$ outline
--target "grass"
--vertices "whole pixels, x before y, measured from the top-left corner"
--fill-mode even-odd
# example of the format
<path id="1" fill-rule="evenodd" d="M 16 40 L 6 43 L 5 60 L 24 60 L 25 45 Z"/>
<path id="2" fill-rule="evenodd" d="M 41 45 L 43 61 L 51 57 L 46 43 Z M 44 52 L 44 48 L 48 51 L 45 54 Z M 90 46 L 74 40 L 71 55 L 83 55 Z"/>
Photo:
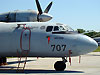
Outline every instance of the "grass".
<path id="1" fill-rule="evenodd" d="M 100 46 L 94 51 L 95 52 L 100 52 Z"/>

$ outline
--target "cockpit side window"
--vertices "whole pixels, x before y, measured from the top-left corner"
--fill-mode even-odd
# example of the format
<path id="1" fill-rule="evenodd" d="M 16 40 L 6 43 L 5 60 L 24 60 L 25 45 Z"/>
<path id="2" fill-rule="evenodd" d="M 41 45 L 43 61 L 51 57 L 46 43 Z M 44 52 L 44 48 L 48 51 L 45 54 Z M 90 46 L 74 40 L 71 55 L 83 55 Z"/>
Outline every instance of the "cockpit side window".
<path id="1" fill-rule="evenodd" d="M 63 31 L 64 31 L 66 30 L 67 29 L 62 26 L 60 26 L 60 30 Z"/>
<path id="2" fill-rule="evenodd" d="M 53 28 L 53 26 L 48 26 L 46 30 L 46 32 L 51 32 Z"/>
<path id="3" fill-rule="evenodd" d="M 54 26 L 54 31 L 59 31 L 59 27 L 58 26 Z"/>

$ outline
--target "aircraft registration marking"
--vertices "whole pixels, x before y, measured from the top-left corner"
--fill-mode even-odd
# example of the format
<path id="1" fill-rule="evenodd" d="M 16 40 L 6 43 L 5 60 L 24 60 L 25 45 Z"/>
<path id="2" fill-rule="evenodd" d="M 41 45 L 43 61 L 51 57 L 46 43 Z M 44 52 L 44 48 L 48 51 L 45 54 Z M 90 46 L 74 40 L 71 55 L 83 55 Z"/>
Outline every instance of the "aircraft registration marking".
<path id="1" fill-rule="evenodd" d="M 61 45 L 57 44 L 59 45 L 51 45 L 52 51 L 56 51 L 54 50 L 59 51 L 65 51 L 66 49 L 66 45 Z"/>

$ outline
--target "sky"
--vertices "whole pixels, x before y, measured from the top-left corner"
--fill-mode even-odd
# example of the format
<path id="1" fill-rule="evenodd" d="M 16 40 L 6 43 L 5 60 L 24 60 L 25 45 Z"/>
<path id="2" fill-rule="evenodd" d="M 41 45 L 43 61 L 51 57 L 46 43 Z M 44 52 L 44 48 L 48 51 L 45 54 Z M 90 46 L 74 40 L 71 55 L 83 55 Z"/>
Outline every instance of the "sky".
<path id="1" fill-rule="evenodd" d="M 52 1 L 53 1 L 53 3 L 52 7 L 49 12 L 49 14 L 53 16 L 53 19 L 50 21 L 48 22 L 57 22 L 69 25 L 71 27 L 76 30 L 76 29 L 80 29 L 91 30 L 100 31 L 100 0 L 39 0 L 40 3 L 43 11 L 44 11 L 48 4 Z M 11 11 L 18 10 L 25 10 L 30 9 L 37 10 L 35 2 L 35 0 L 0 0 L 0 13 Z"/>

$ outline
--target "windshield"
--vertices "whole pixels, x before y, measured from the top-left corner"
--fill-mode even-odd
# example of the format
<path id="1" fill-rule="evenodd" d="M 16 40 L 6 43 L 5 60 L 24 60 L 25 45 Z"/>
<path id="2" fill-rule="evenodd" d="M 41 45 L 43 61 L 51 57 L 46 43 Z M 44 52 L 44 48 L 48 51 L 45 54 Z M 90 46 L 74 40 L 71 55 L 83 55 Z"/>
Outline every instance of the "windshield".
<path id="1" fill-rule="evenodd" d="M 59 31 L 59 27 L 58 26 L 54 26 L 54 31 Z"/>
<path id="2" fill-rule="evenodd" d="M 66 28 L 63 26 L 59 26 L 61 32 L 62 31 L 66 31 Z"/>
<path id="3" fill-rule="evenodd" d="M 56 26 L 47 26 L 46 31 L 47 32 L 66 32 L 67 33 L 74 32 L 74 30 L 70 27 L 66 25 L 60 25 Z"/>
<path id="4" fill-rule="evenodd" d="M 74 31 L 72 28 L 66 25 L 67 26 L 63 26 L 66 28 L 66 31 Z"/>

